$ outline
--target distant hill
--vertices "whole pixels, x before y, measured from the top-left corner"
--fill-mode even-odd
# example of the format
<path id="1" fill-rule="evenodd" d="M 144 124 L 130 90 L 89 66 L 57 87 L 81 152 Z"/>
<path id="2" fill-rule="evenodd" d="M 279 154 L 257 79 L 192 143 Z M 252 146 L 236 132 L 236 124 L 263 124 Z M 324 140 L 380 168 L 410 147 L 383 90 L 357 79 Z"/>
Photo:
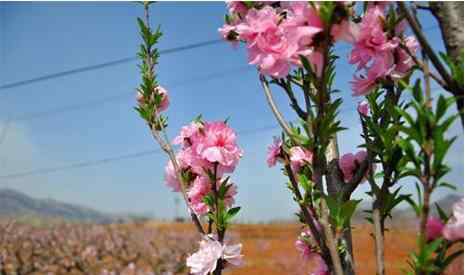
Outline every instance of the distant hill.
<path id="1" fill-rule="evenodd" d="M 99 223 L 109 223 L 113 221 L 113 217 L 102 213 L 93 209 L 49 199 L 39 199 L 33 198 L 21 192 L 10 189 L 0 189 L 0 217 L 14 217 L 12 218 L 25 217 L 46 218 L 61 219 L 69 221 L 77 221 Z"/>

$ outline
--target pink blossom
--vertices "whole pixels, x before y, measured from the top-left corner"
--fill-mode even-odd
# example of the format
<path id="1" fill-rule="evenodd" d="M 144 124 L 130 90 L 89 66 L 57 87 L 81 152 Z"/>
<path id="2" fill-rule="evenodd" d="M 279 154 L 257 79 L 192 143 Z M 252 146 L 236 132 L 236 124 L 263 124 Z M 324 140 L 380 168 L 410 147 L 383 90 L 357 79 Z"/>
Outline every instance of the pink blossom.
<path id="1" fill-rule="evenodd" d="M 186 265 L 190 268 L 190 272 L 194 275 L 206 275 L 216 270 L 217 264 L 218 259 L 222 259 L 226 261 L 226 263 L 234 266 L 238 266 L 242 265 L 242 261 L 243 255 L 241 255 L 242 244 L 228 245 L 222 244 L 210 235 L 206 236 L 200 241 L 199 250 L 195 253 L 189 256 L 186 261 Z"/>
<path id="2" fill-rule="evenodd" d="M 401 43 L 405 44 L 411 53 L 415 54 L 418 44 L 416 40 L 413 36 L 408 37 L 401 41 L 402 33 L 406 27 L 403 21 L 399 22 L 395 28 L 395 36 L 391 37 L 385 32 L 383 23 L 386 19 L 384 13 L 385 6 L 381 5 L 369 5 L 368 9 L 361 21 L 361 23 L 354 27 L 355 39 L 350 56 L 349 63 L 357 65 L 357 70 L 365 70 L 364 75 L 355 77 L 351 83 L 354 96 L 366 95 L 372 91 L 383 80 L 399 80 L 409 73 L 415 62 L 406 51 L 400 47 Z"/>
<path id="3" fill-rule="evenodd" d="M 364 100 L 364 101 L 359 102 L 357 109 L 357 110 L 360 114 L 364 116 L 368 116 L 370 111 L 370 107 L 367 101 Z"/>
<path id="4" fill-rule="evenodd" d="M 209 178 L 205 176 L 198 176 L 193 182 L 192 186 L 190 188 L 187 193 L 188 198 L 194 212 L 198 215 L 205 215 L 209 210 L 208 205 L 203 202 L 203 198 L 210 192 L 211 186 Z"/>
<path id="5" fill-rule="evenodd" d="M 354 64 L 358 64 L 358 70 L 366 68 L 371 59 L 373 58 L 381 52 L 387 50 L 389 46 L 387 35 L 384 31 L 381 21 L 384 17 L 384 11 L 378 6 L 371 6 L 367 11 L 360 24 L 357 33 L 356 40 L 350 56 L 349 63 Z"/>
<path id="6" fill-rule="evenodd" d="M 411 56 L 403 49 L 399 47 L 395 51 L 396 60 L 396 64 L 394 69 L 391 75 L 394 79 L 400 79 L 404 77 L 411 69 L 415 64 L 415 63 Z M 414 36 L 410 36 L 404 39 L 404 43 L 407 48 L 412 55 L 416 55 L 415 54 L 419 46 L 417 41 Z"/>
<path id="7" fill-rule="evenodd" d="M 273 143 L 268 147 L 268 151 L 267 162 L 268 166 L 271 167 L 275 165 L 279 158 L 281 154 L 282 139 L 276 137 L 273 139 Z"/>
<path id="8" fill-rule="evenodd" d="M 158 105 L 158 111 L 160 112 L 164 111 L 168 108 L 169 104 L 169 98 L 167 90 L 161 86 L 159 86 L 156 88 L 156 92 L 162 97 L 159 107 Z"/>
<path id="9" fill-rule="evenodd" d="M 377 78 L 370 78 L 358 77 L 356 75 L 352 81 L 350 81 L 352 91 L 353 91 L 352 95 L 355 96 L 359 96 L 366 95 L 371 91 L 377 86 Z"/>
<path id="10" fill-rule="evenodd" d="M 259 10 L 250 10 L 245 18 L 244 22 L 237 26 L 238 37 L 247 43 L 249 59 L 249 64 L 256 65 L 262 73 L 279 78 L 286 76 L 290 68 L 288 60 L 293 52 L 297 49 L 297 45 L 290 44 L 285 38 L 283 29 L 278 25 L 280 18 L 273 7 L 267 6 Z"/>
<path id="11" fill-rule="evenodd" d="M 234 245 L 224 245 L 223 255 L 223 259 L 229 264 L 238 267 L 243 265 L 243 256 L 241 253 L 242 248 L 242 244 L 236 244 Z"/>
<path id="12" fill-rule="evenodd" d="M 190 140 L 192 136 L 193 136 L 199 133 L 199 130 L 203 127 L 202 123 L 195 121 L 194 121 L 187 125 L 182 127 L 179 135 L 174 138 L 173 143 L 174 144 L 185 144 L 186 146 L 192 143 Z M 187 141 L 187 144 L 184 143 Z"/>
<path id="13" fill-rule="evenodd" d="M 290 149 L 290 158 L 292 170 L 295 172 L 297 171 L 303 166 L 307 163 L 312 163 L 313 159 L 313 153 L 310 151 L 306 149 L 299 146 L 295 146 Z"/>
<path id="14" fill-rule="evenodd" d="M 357 154 L 348 153 L 343 155 L 339 160 L 339 166 L 343 174 L 344 180 L 345 182 L 349 182 L 351 180 L 355 173 L 358 166 L 365 160 L 367 156 L 367 152 L 362 150 L 362 151 L 357 152 Z"/>
<path id="15" fill-rule="evenodd" d="M 165 167 L 165 182 L 168 187 L 172 189 L 173 192 L 179 192 L 181 189 L 181 184 L 177 177 L 177 174 L 171 161 L 168 161 L 167 165 Z"/>
<path id="16" fill-rule="evenodd" d="M 449 219 L 444 228 L 443 231 L 444 238 L 445 238 L 450 241 L 463 240 L 464 238 L 464 203 L 463 198 L 462 198 L 453 205 L 453 216 Z"/>
<path id="17" fill-rule="evenodd" d="M 136 99 L 139 105 L 142 105 L 144 102 L 144 97 L 142 92 L 140 91 L 138 91 L 136 95 Z"/>
<path id="18" fill-rule="evenodd" d="M 299 46 L 309 46 L 312 42 L 314 35 L 322 31 L 324 26 L 319 16 L 317 11 L 306 2 L 302 1 L 296 1 L 292 2 L 286 2 L 287 5 L 284 4 L 285 9 L 287 10 L 286 19 L 283 23 L 283 26 L 286 30 L 286 32 L 291 33 L 291 37 L 295 39 Z"/>
<path id="19" fill-rule="evenodd" d="M 206 176 L 197 176 L 194 180 L 191 186 L 187 192 L 187 196 L 194 212 L 198 215 L 203 215 L 207 214 L 210 209 L 208 205 L 203 201 L 206 195 L 208 195 L 212 189 L 212 184 L 210 178 Z M 235 202 L 235 197 L 237 194 L 237 186 L 233 183 L 229 182 L 228 184 L 230 186 L 224 198 L 224 203 L 226 207 L 231 207 Z M 218 191 L 220 183 L 224 181 L 224 179 L 218 179 L 216 188 Z"/>
<path id="20" fill-rule="evenodd" d="M 317 10 L 306 2 L 302 1 L 290 1 L 280 3 L 287 12 L 287 17 L 294 26 L 310 26 L 319 29 L 320 32 L 324 27 L 323 23 L 320 18 Z"/>
<path id="21" fill-rule="evenodd" d="M 249 64 L 257 65 L 261 73 L 277 78 L 285 77 L 288 73 L 292 65 L 296 65 L 301 66 L 299 55 L 303 55 L 307 57 L 310 62 L 315 61 L 320 62 L 320 55 L 315 51 L 310 48 L 313 38 L 315 34 L 322 31 L 322 23 L 316 11 L 307 2 L 291 2 L 287 5 L 283 5 L 287 15 L 284 19 L 277 10 L 270 6 L 266 6 L 258 10 L 254 9 L 249 10 L 243 21 L 235 27 L 235 31 L 239 34 L 239 39 L 246 42 L 248 50 L 249 60 Z"/>
<path id="22" fill-rule="evenodd" d="M 186 259 L 186 265 L 190 268 L 190 272 L 195 275 L 206 275 L 216 270 L 218 258 L 219 260 L 223 254 L 223 247 L 220 242 L 216 241 L 216 240 L 206 237 L 200 241 L 199 250 L 195 253 L 190 256 Z"/>
<path id="23" fill-rule="evenodd" d="M 161 100 L 158 106 L 157 107 L 157 111 L 160 112 L 164 111 L 168 108 L 169 104 L 169 98 L 167 90 L 161 86 L 158 86 L 154 88 L 154 93 L 158 94 L 161 96 Z M 144 104 L 145 102 L 145 100 L 142 92 L 140 91 L 138 91 L 136 97 L 136 99 L 140 105 Z M 151 100 L 153 100 L 153 95 L 151 95 Z"/>
<path id="24" fill-rule="evenodd" d="M 354 96 L 366 95 L 378 84 L 378 80 L 382 79 L 393 71 L 394 67 L 392 54 L 387 52 L 385 53 L 380 53 L 373 58 L 373 63 L 367 70 L 366 76 L 363 78 L 359 77 L 355 77 L 353 81 L 351 81 L 353 93 Z"/>
<path id="25" fill-rule="evenodd" d="M 241 16 L 245 16 L 248 10 L 247 6 L 241 1 L 226 1 L 226 4 L 228 8 L 229 13 L 232 14 L 236 13 L 240 15 Z"/>
<path id="26" fill-rule="evenodd" d="M 236 196 L 238 192 L 237 191 L 237 185 L 236 185 L 233 183 L 231 183 L 231 185 L 228 190 L 225 196 L 224 202 L 226 207 L 231 207 L 235 202 L 235 196 Z"/>
<path id="27" fill-rule="evenodd" d="M 206 169 L 210 170 L 214 167 L 213 164 L 202 158 L 191 145 L 180 150 L 177 155 L 177 159 L 181 167 L 181 168 L 190 170 L 190 172 L 192 172 L 198 175 L 202 175 L 204 174 Z"/>
<path id="28" fill-rule="evenodd" d="M 321 255 L 317 253 L 313 253 L 311 256 L 311 258 L 314 264 L 314 270 L 309 274 L 312 275 L 330 275 L 328 267 L 325 262 Z"/>
<path id="29" fill-rule="evenodd" d="M 312 254 L 313 253 L 314 253 L 311 247 L 311 243 L 312 234 L 310 230 L 308 229 L 303 230 L 300 235 L 297 239 L 295 243 L 296 248 L 300 253 L 303 259 L 305 260 L 309 260 Z"/>
<path id="30" fill-rule="evenodd" d="M 327 266 L 320 254 L 315 251 L 312 245 L 313 237 L 312 233 L 309 229 L 305 229 L 300 235 L 295 243 L 296 248 L 300 253 L 302 257 L 305 261 L 312 261 L 314 265 L 314 270 L 309 274 L 318 275 L 327 275 L 329 271 Z"/>
<path id="31" fill-rule="evenodd" d="M 426 237 L 428 241 L 431 241 L 441 237 L 443 228 L 444 228 L 444 225 L 440 219 L 435 217 L 429 217 L 426 224 Z"/>
<path id="32" fill-rule="evenodd" d="M 309 259 L 312 252 L 309 246 L 305 241 L 301 239 L 297 239 L 295 243 L 296 248 L 300 253 L 301 257 L 305 259 Z"/>
<path id="33" fill-rule="evenodd" d="M 220 28 L 218 30 L 224 40 L 229 41 L 233 40 L 231 34 L 236 31 L 236 26 L 228 24 L 225 24 Z"/>
<path id="34" fill-rule="evenodd" d="M 226 171 L 233 171 L 239 160 L 242 156 L 242 151 L 238 146 L 236 142 L 236 135 L 234 131 L 223 122 L 209 122 L 204 125 L 202 135 L 198 135 L 192 142 L 197 154 L 202 158 L 212 163 L 217 163 L 221 166 L 220 168 Z"/>

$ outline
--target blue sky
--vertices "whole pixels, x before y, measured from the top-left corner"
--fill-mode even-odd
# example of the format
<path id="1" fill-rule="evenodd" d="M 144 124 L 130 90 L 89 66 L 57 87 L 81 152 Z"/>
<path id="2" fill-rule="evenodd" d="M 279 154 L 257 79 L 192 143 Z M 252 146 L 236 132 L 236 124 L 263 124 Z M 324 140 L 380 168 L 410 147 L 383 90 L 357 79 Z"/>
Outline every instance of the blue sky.
<path id="1" fill-rule="evenodd" d="M 0 90 L 0 176 L 70 165 L 158 149 L 144 123 L 132 109 L 134 105 L 134 91 L 140 81 L 135 61 L 104 68 Z M 170 91 L 171 105 L 168 114 L 170 121 L 170 137 L 174 136 L 181 126 L 200 113 L 208 120 L 218 120 L 230 117 L 230 123 L 240 134 L 239 141 L 246 154 L 232 177 L 239 186 L 238 204 L 244 206 L 239 218 L 243 220 L 263 220 L 289 218 L 296 209 L 278 168 L 270 169 L 265 164 L 266 149 L 273 135 L 279 135 L 279 130 L 266 104 L 254 68 L 248 65 L 244 48 L 234 49 L 225 42 L 160 56 L 159 81 Z M 0 86 L 64 71 L 134 56 L 140 43 L 135 19 L 143 13 L 142 7 L 134 3 L 44 2 L 0 2 Z M 0 187 L 14 188 L 36 197 L 56 199 L 88 206 L 109 212 L 126 212 L 149 213 L 162 218 L 171 218 L 174 214 L 174 199 L 176 194 L 170 192 L 163 184 L 163 169 L 167 159 L 163 154 L 150 154 L 139 157 L 79 168 L 13 178 L 0 178 Z M 152 24 L 160 24 L 164 33 L 159 46 L 162 50 L 220 38 L 216 29 L 222 25 L 225 8 L 223 2 L 162 2 L 152 6 L 151 14 Z M 355 106 L 360 99 L 351 97 L 349 83 L 354 69 L 345 62 L 349 49 L 346 44 L 337 45 L 337 52 L 342 58 L 338 61 L 336 86 L 345 100 L 340 117 L 347 130 L 340 135 L 341 152 L 353 152 L 361 141 Z M 463 191 L 463 136 L 461 127 L 458 122 L 449 133 L 460 136 L 449 156 L 449 163 L 454 169 L 448 179 Z M 422 21 L 435 47 L 441 49 L 439 32 L 431 16 L 422 16 Z M 289 120 L 295 119 L 282 92 L 276 90 L 275 97 Z M 412 182 L 405 182 L 405 190 L 411 190 Z M 39 116 L 34 114 L 50 111 L 54 114 Z M 366 189 L 363 185 L 356 195 L 361 196 Z M 14 119 L 7 125 L 8 119 L 21 117 L 25 119 Z M 446 194 L 438 191 L 437 197 Z M 78 105 L 83 108 L 67 108 Z"/>

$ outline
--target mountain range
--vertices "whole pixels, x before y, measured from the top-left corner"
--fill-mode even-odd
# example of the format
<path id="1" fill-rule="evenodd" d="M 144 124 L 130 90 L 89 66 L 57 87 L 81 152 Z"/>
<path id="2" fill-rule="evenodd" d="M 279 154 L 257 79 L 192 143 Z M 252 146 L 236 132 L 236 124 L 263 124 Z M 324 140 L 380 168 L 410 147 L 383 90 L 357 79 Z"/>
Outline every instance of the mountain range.
<path id="1" fill-rule="evenodd" d="M 19 217 L 24 217 L 45 218 L 60 219 L 70 221 L 101 223 L 109 223 L 115 219 L 111 216 L 90 208 L 58 201 L 51 199 L 37 199 L 15 190 L 9 189 L 0 189 L 0 218 L 13 217 L 16 219 Z"/>

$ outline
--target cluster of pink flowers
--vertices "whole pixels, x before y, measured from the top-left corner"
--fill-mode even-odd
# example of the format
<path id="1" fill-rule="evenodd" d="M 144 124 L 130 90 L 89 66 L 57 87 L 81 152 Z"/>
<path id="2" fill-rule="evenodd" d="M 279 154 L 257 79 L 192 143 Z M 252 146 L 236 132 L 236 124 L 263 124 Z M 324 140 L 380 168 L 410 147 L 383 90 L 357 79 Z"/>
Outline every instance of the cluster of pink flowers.
<path id="1" fill-rule="evenodd" d="M 355 38 L 350 56 L 349 63 L 357 65 L 357 70 L 364 70 L 364 76 L 356 76 L 352 82 L 353 95 L 359 96 L 368 94 L 371 91 L 383 80 L 397 80 L 405 76 L 411 69 L 414 64 L 412 57 L 399 45 L 404 44 L 413 55 L 419 46 L 414 36 L 404 37 L 405 22 L 401 21 L 395 28 L 393 36 L 388 32 L 385 25 L 386 20 L 384 4 L 370 4 L 360 23 L 351 28 Z"/>
<path id="2" fill-rule="evenodd" d="M 234 42 L 241 41 L 246 42 L 249 58 L 249 64 L 256 65 L 261 73 L 277 78 L 282 78 L 286 76 L 293 65 L 301 66 L 300 56 L 305 56 L 318 74 L 321 74 L 323 58 L 321 53 L 313 43 L 313 37 L 323 31 L 323 24 L 319 16 L 317 6 L 313 7 L 307 2 L 270 2 L 256 3 L 249 7 L 240 2 L 229 2 L 229 20 L 219 31 L 226 40 Z"/>
<path id="3" fill-rule="evenodd" d="M 453 206 L 453 215 L 445 225 L 439 218 L 433 217 L 429 217 L 427 221 L 426 228 L 426 237 L 428 241 L 434 240 L 440 237 L 443 237 L 448 240 L 451 241 L 463 240 L 464 238 L 464 203 L 463 198 L 457 202 Z"/>
<path id="4" fill-rule="evenodd" d="M 329 269 L 321 255 L 315 250 L 313 243 L 314 242 L 312 233 L 309 229 L 305 229 L 300 235 L 295 243 L 296 248 L 300 253 L 303 259 L 307 261 L 312 261 L 314 268 L 310 275 L 329 275 Z"/>
<path id="5" fill-rule="evenodd" d="M 282 160 L 282 151 L 281 153 L 282 147 L 282 141 L 280 138 L 274 137 L 273 142 L 268 148 L 267 161 L 268 166 L 271 167 L 275 166 L 277 162 Z"/>
<path id="6" fill-rule="evenodd" d="M 369 116 L 370 112 L 370 107 L 368 102 L 364 100 L 364 101 L 359 102 L 358 106 L 357 107 L 357 111 L 362 115 L 366 117 L 367 116 Z"/>
<path id="7" fill-rule="evenodd" d="M 213 274 L 213 271 L 216 269 L 218 260 L 221 259 L 226 262 L 226 268 L 228 264 L 235 266 L 239 266 L 242 265 L 243 259 L 243 255 L 241 254 L 242 244 L 230 245 L 225 245 L 216 240 L 212 235 L 208 235 L 203 238 L 200 242 L 200 246 L 198 251 L 187 258 L 186 263 L 191 270 L 191 274 L 196 275 L 202 275 Z"/>
<path id="8" fill-rule="evenodd" d="M 307 164 L 311 164 L 313 161 L 313 153 L 309 150 L 305 148 L 298 146 L 292 146 L 289 151 L 289 158 L 292 170 L 295 173 L 299 172 L 299 170 Z M 282 147 L 283 143 L 281 139 L 275 137 L 272 144 L 268 147 L 267 162 L 268 166 L 271 167 L 275 165 L 278 161 L 282 161 L 283 157 Z"/>
<path id="9" fill-rule="evenodd" d="M 293 146 L 295 147 L 290 148 L 290 159 L 292 171 L 294 171 L 294 173 L 298 172 L 301 168 L 307 164 L 311 164 L 313 161 L 313 153 L 310 151 L 302 147 L 298 146 Z"/>
<path id="10" fill-rule="evenodd" d="M 203 199 L 214 188 L 218 189 L 224 174 L 233 172 L 239 160 L 242 156 L 242 151 L 238 146 L 236 142 L 236 133 L 224 122 L 205 122 L 195 121 L 186 126 L 182 127 L 180 134 L 174 139 L 173 143 L 181 145 L 181 149 L 176 156 L 177 161 L 183 174 L 187 177 L 187 194 L 191 207 L 196 214 L 201 215 L 208 213 L 209 207 L 204 203 Z M 167 184 L 173 191 L 178 192 L 181 190 L 181 182 L 170 160 L 165 168 L 165 180 Z M 231 206 L 234 202 L 234 197 L 237 192 L 237 188 L 233 183 L 229 182 L 231 186 L 226 194 L 225 203 L 227 207 Z M 216 184 L 212 183 L 211 176 L 216 176 Z"/>
<path id="11" fill-rule="evenodd" d="M 157 86 L 154 90 L 154 95 L 156 94 L 161 96 L 161 100 L 158 105 L 157 108 L 157 112 L 162 112 L 166 110 L 168 108 L 169 104 L 169 98 L 167 90 L 161 86 Z M 140 91 L 138 91 L 136 97 L 137 102 L 138 100 L 139 105 L 141 105 L 145 104 L 145 100 L 146 100 L 143 95 Z"/>
<path id="12" fill-rule="evenodd" d="M 345 154 L 341 157 L 340 158 L 338 163 L 341 170 L 343 174 L 344 181 L 347 182 L 351 181 L 359 166 L 367 157 L 367 152 L 363 150 L 361 150 L 354 155 L 354 154 L 350 153 Z"/>

